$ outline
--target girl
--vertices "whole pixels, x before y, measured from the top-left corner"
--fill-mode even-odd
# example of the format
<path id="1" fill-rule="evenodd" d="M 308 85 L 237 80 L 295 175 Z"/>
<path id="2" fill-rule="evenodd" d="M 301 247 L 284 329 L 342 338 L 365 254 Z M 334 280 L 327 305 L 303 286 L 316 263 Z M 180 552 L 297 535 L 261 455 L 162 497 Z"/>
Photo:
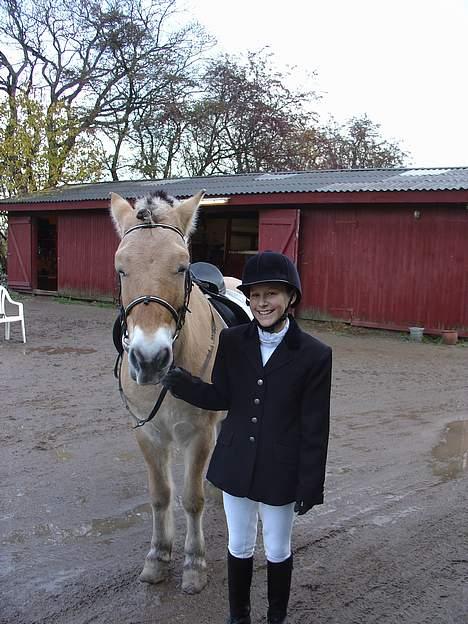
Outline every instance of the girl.
<path id="1" fill-rule="evenodd" d="M 251 323 L 223 330 L 221 334 L 210 385 L 182 369 L 175 368 L 168 373 L 163 382 L 173 395 L 201 408 L 212 410 L 227 410 L 207 472 L 207 479 L 223 491 L 223 501 L 228 527 L 228 582 L 230 614 L 227 624 L 250 624 L 250 589 L 259 515 L 262 521 L 263 539 L 267 560 L 268 600 L 268 624 L 286 624 L 292 569 L 291 537 L 294 513 L 301 515 L 322 502 L 329 429 L 329 412 L 332 356 L 330 348 L 301 330 L 288 311 L 301 300 L 301 285 L 296 267 L 287 257 L 279 253 L 268 251 L 259 253 L 247 261 L 239 288 L 249 299 L 254 319 Z"/>

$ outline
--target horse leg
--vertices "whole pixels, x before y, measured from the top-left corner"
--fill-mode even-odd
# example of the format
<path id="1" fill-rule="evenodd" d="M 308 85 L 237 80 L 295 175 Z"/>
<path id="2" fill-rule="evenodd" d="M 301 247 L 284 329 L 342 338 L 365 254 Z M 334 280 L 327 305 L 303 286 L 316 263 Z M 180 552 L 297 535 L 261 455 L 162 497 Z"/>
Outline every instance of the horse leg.
<path id="1" fill-rule="evenodd" d="M 174 530 L 171 504 L 172 482 L 170 470 L 170 447 L 156 444 L 148 437 L 142 433 L 138 433 L 137 438 L 147 465 L 149 488 L 153 520 L 153 530 L 150 550 L 147 555 L 143 569 L 139 577 L 139 581 L 157 584 L 165 580 L 168 576 L 174 535 Z"/>
<path id="2" fill-rule="evenodd" d="M 190 594 L 199 593 L 207 583 L 207 577 L 204 539 L 202 521 L 205 498 L 204 493 L 204 479 L 206 463 L 212 446 L 213 432 L 209 430 L 196 434 L 185 447 L 185 462 L 184 485 L 182 501 L 186 516 L 187 526 L 185 545 L 185 555 L 182 584 L 183 591 Z"/>

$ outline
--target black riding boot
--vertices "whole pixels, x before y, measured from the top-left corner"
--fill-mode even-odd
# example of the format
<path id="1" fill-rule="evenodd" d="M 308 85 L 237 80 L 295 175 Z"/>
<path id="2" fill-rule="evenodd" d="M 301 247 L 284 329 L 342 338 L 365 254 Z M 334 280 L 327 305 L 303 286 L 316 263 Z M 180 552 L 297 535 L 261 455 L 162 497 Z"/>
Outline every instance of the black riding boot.
<path id="1" fill-rule="evenodd" d="M 229 599 L 230 615 L 227 624 L 251 624 L 250 611 L 250 590 L 252 577 L 253 563 L 253 557 L 243 559 L 235 557 L 228 551 L 228 579 Z"/>
<path id="2" fill-rule="evenodd" d="M 267 562 L 268 594 L 268 603 L 269 603 L 267 620 L 268 624 L 287 624 L 287 610 L 290 593 L 291 580 L 293 565 L 293 558 L 292 554 L 289 558 L 282 562 L 278 563 Z"/>

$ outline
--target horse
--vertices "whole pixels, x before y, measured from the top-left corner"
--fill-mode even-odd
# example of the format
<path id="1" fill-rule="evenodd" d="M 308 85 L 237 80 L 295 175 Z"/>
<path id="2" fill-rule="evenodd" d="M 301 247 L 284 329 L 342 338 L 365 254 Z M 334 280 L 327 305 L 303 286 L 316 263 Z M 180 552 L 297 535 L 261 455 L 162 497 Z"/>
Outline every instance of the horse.
<path id="1" fill-rule="evenodd" d="M 220 332 L 226 326 L 200 289 L 191 282 L 189 270 L 190 260 L 188 241 L 196 226 L 197 215 L 204 190 L 181 202 L 163 192 L 155 192 L 135 202 L 135 207 L 119 195 L 111 192 L 111 216 L 121 240 L 115 255 L 115 267 L 120 279 L 123 354 L 120 371 L 120 387 L 134 425 L 136 438 L 147 467 L 153 523 L 151 543 L 139 581 L 156 584 L 168 579 L 174 536 L 172 504 L 174 496 L 171 462 L 174 447 L 181 448 L 184 458 L 184 472 L 182 500 L 186 521 L 182 590 L 188 594 L 199 593 L 207 584 L 207 568 L 202 520 L 204 507 L 204 479 L 206 468 L 215 440 L 217 427 L 225 413 L 201 410 L 171 396 L 161 395 L 161 380 L 173 364 L 182 367 L 206 381 L 210 379 Z M 145 420 L 160 396 L 164 398 L 155 417 L 149 421 Z M 232 289 L 240 281 L 230 277 L 227 282 Z"/>

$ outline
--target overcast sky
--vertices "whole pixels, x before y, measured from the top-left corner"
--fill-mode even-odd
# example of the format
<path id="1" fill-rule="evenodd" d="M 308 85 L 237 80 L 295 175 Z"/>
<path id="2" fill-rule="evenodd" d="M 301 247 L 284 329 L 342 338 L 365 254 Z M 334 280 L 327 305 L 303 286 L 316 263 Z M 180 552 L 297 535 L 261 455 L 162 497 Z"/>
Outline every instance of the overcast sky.
<path id="1" fill-rule="evenodd" d="M 416 166 L 468 166 L 468 0 L 186 0 L 191 12 L 216 38 L 223 51 L 237 52 L 269 46 L 279 63 L 296 65 L 304 70 L 317 71 L 318 77 L 314 84 L 324 97 L 317 109 L 325 119 L 331 113 L 338 121 L 366 113 L 375 122 L 380 124 L 385 138 L 398 140 L 403 148 L 412 154 L 409 164 Z"/>

